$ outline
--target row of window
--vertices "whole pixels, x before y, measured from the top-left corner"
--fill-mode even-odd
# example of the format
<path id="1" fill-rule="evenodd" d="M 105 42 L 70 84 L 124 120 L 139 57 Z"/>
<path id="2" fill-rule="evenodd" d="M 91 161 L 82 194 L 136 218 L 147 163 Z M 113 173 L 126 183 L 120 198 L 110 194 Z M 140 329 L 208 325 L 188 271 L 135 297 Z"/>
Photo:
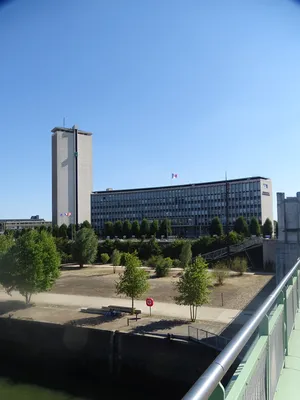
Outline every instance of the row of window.
<path id="1" fill-rule="evenodd" d="M 171 189 L 155 190 L 119 193 L 110 192 L 100 193 L 99 194 L 95 193 L 92 196 L 92 201 L 95 201 L 97 199 L 104 201 L 109 199 L 114 200 L 137 200 L 159 198 L 168 198 L 172 197 L 179 196 L 189 197 L 197 195 L 218 195 L 225 194 L 225 181 L 224 184 L 214 185 L 199 187 L 177 188 Z M 235 193 L 241 193 L 246 195 L 254 191 L 260 191 L 260 181 L 255 181 L 255 182 L 228 184 L 228 192 L 233 195 Z"/>

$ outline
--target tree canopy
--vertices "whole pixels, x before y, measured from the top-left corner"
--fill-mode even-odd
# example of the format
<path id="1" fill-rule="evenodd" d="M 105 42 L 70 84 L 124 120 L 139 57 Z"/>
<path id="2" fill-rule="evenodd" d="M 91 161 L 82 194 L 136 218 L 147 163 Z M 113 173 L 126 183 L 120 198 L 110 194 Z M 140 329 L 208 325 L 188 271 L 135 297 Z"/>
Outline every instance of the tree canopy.
<path id="1" fill-rule="evenodd" d="M 138 221 L 136 220 L 134 221 L 133 222 L 131 227 L 131 231 L 132 235 L 136 237 L 137 239 L 140 235 L 140 225 Z"/>
<path id="2" fill-rule="evenodd" d="M 49 290 L 53 285 L 55 281 L 59 276 L 60 257 L 55 244 L 54 238 L 47 232 L 39 232 L 36 230 L 30 230 L 18 238 L 15 243 L 0 259 L 0 282 L 8 293 L 15 290 L 19 291 L 26 299 L 26 303 L 30 303 L 32 294 Z"/>
<path id="3" fill-rule="evenodd" d="M 149 234 L 149 223 L 147 219 L 143 219 L 141 223 L 140 230 L 140 235 L 144 236 L 148 236 Z"/>
<path id="4" fill-rule="evenodd" d="M 165 236 L 166 238 L 171 235 L 172 235 L 171 222 L 169 219 L 164 219 L 161 223 L 159 229 L 159 233 L 161 236 Z"/>
<path id="5" fill-rule="evenodd" d="M 217 236 L 221 236 L 223 233 L 223 227 L 221 222 L 219 218 L 220 217 L 214 217 L 211 222 L 210 227 L 210 235 L 212 236 L 216 235 Z"/>
<path id="6" fill-rule="evenodd" d="M 241 216 L 237 218 L 234 225 L 234 231 L 235 231 L 239 234 L 244 234 L 242 235 L 246 236 L 249 234 L 249 230 L 248 225 L 244 217 L 242 216 Z"/>
<path id="7" fill-rule="evenodd" d="M 158 220 L 153 220 L 150 226 L 150 235 L 156 237 L 159 231 L 159 224 Z"/>
<path id="8" fill-rule="evenodd" d="M 209 271 L 208 273 L 207 265 L 204 259 L 200 257 L 197 257 L 194 262 L 189 265 L 184 271 L 183 275 L 182 275 L 176 285 L 179 294 L 175 298 L 176 303 L 182 305 L 186 305 L 190 306 L 190 312 L 191 320 L 195 321 L 197 317 L 197 311 L 198 307 L 209 302 L 209 298 L 211 281 L 211 277 Z"/>
<path id="9" fill-rule="evenodd" d="M 124 294 L 132 299 L 132 313 L 134 313 L 134 300 L 138 298 L 147 291 L 149 287 L 148 278 L 147 272 L 141 268 L 141 262 L 135 254 L 126 253 L 124 256 L 125 260 L 125 269 L 124 273 L 120 275 L 120 279 L 116 284 L 116 290 L 117 294 Z"/>
<path id="10" fill-rule="evenodd" d="M 104 236 L 107 237 L 113 237 L 114 235 L 114 225 L 111 221 L 107 221 L 106 223 L 105 221 L 104 228 Z"/>
<path id="11" fill-rule="evenodd" d="M 249 229 L 251 235 L 260 236 L 261 230 L 260 231 L 260 226 L 258 221 L 257 218 L 253 217 L 252 217 L 250 222 Z"/>
<path id="12" fill-rule="evenodd" d="M 72 247 L 73 258 L 74 262 L 77 262 L 82 268 L 84 264 L 92 264 L 95 260 L 97 256 L 98 244 L 98 239 L 93 229 L 87 228 L 82 228 L 77 232 L 75 240 Z"/>
<path id="13" fill-rule="evenodd" d="M 123 235 L 127 237 L 125 238 L 130 238 L 132 235 L 132 228 L 131 224 L 129 220 L 125 220 L 123 224 Z"/>
<path id="14" fill-rule="evenodd" d="M 114 235 L 117 237 L 121 238 L 123 235 L 123 223 L 120 221 L 116 221 L 114 224 Z"/>
<path id="15" fill-rule="evenodd" d="M 192 259 L 192 255 L 191 244 L 189 241 L 185 241 L 182 247 L 182 249 L 179 258 L 181 262 L 182 267 L 185 268 L 189 265 Z"/>
<path id="16" fill-rule="evenodd" d="M 264 223 L 263 226 L 263 234 L 264 236 L 268 236 L 272 237 L 273 231 L 273 226 L 272 221 L 268 218 L 267 218 Z"/>

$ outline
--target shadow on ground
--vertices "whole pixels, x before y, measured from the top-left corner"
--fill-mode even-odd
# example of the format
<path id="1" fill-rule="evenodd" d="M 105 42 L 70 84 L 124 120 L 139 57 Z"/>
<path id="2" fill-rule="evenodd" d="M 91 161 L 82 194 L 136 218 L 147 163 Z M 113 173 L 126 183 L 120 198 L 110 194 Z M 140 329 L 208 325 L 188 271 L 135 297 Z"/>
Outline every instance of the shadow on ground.
<path id="1" fill-rule="evenodd" d="M 25 301 L 13 300 L 9 300 L 5 301 L 1 301 L 0 304 L 0 315 L 7 314 L 5 313 L 26 309 L 32 307 L 32 305 L 26 305 Z"/>
<path id="2" fill-rule="evenodd" d="M 115 320 L 119 319 L 123 317 L 123 315 L 119 314 L 113 315 L 115 316 L 109 315 L 111 316 L 101 315 L 91 316 L 76 320 L 71 320 L 67 322 L 66 321 L 66 325 L 79 326 L 77 327 L 89 325 L 90 326 L 95 326 L 100 325 L 107 322 L 111 322 Z"/>
<path id="3" fill-rule="evenodd" d="M 241 328 L 244 323 L 245 318 L 244 315 L 247 314 L 250 316 L 260 307 L 265 300 L 272 292 L 276 286 L 276 276 L 274 275 L 273 277 L 260 291 L 247 305 L 241 313 L 234 319 L 232 321 L 220 334 L 221 335 L 231 339 Z"/>
<path id="4" fill-rule="evenodd" d="M 177 326 L 186 324 L 187 326 L 189 323 L 189 321 L 176 319 L 172 319 L 174 320 L 163 320 L 151 322 L 149 324 L 142 326 L 137 326 L 130 332 L 135 333 L 145 333 L 154 332 L 160 330 L 169 330 Z"/>

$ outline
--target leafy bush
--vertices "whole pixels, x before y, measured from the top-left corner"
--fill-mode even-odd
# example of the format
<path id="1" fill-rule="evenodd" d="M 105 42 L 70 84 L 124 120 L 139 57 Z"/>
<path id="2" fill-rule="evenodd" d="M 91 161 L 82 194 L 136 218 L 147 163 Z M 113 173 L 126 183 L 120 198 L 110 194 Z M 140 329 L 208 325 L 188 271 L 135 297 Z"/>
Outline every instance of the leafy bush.
<path id="1" fill-rule="evenodd" d="M 147 264 L 147 266 L 150 268 L 155 268 L 157 264 L 162 257 L 158 256 L 152 256 L 148 259 Z"/>
<path id="2" fill-rule="evenodd" d="M 173 267 L 176 268 L 180 268 L 181 266 L 181 261 L 178 259 L 174 259 L 173 262 Z"/>
<path id="3" fill-rule="evenodd" d="M 223 285 L 226 278 L 228 278 L 229 274 L 229 270 L 225 264 L 217 263 L 214 268 L 213 271 L 213 276 L 216 281 L 218 285 Z"/>
<path id="4" fill-rule="evenodd" d="M 173 262 L 171 258 L 169 258 L 157 257 L 155 269 L 156 275 L 158 277 L 164 277 L 168 275 L 169 271 L 172 267 L 173 266 Z"/>
<path id="5" fill-rule="evenodd" d="M 243 257 L 235 257 L 232 261 L 232 270 L 237 272 L 241 275 L 243 275 L 243 273 L 247 271 L 248 265 L 247 259 Z"/>
<path id="6" fill-rule="evenodd" d="M 101 261 L 103 264 L 107 264 L 110 258 L 110 256 L 106 253 L 102 253 L 101 256 Z"/>

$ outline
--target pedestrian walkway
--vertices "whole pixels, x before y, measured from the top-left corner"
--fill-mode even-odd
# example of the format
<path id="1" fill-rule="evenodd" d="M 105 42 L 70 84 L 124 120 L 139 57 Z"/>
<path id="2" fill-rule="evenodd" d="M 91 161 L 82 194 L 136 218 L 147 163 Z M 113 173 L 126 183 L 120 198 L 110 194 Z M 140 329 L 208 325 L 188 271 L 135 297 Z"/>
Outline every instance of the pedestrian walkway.
<path id="1" fill-rule="evenodd" d="M 104 306 L 112 305 L 123 306 L 131 306 L 131 300 L 127 298 L 116 298 L 98 297 L 75 295 L 70 295 L 50 293 L 41 293 L 32 296 L 32 301 L 38 305 L 46 305 L 67 306 L 79 308 L 84 307 L 100 308 Z M 214 321 L 229 324 L 239 315 L 239 323 L 244 323 L 249 317 L 249 313 L 244 313 L 240 310 L 202 306 L 198 310 L 197 319 L 205 321 Z M 153 316 L 159 316 L 189 319 L 190 317 L 190 310 L 189 306 L 182 306 L 171 303 L 156 302 L 155 301 L 151 311 Z M 24 298 L 17 292 L 13 292 L 11 297 L 4 292 L 0 292 L 0 301 L 19 300 L 24 301 Z M 141 309 L 142 313 L 149 313 L 149 309 L 146 305 L 144 300 L 135 300 L 135 306 L 137 309 Z"/>

